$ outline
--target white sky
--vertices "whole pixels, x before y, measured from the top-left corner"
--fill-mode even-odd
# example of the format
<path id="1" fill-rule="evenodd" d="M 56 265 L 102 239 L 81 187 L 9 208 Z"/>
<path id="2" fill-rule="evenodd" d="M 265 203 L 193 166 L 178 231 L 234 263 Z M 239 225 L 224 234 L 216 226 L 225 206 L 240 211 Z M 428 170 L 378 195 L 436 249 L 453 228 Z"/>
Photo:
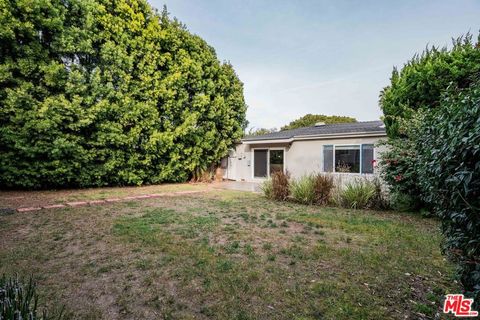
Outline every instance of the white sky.
<path id="1" fill-rule="evenodd" d="M 467 0 L 449 1 L 445 0 L 433 1 L 337 1 L 211 0 L 150 0 L 151 4 L 160 10 L 165 3 L 169 12 L 185 24 L 191 32 L 199 35 L 216 49 L 219 59 L 231 62 L 245 86 L 245 97 L 249 107 L 247 115 L 251 127 L 279 127 L 307 113 L 353 116 L 360 120 L 375 120 L 381 116 L 378 101 L 379 91 L 387 85 L 393 65 L 400 66 L 417 52 L 421 52 L 427 44 L 441 46 L 450 44 L 450 39 L 470 31 L 476 37 L 480 28 L 480 1 Z"/>

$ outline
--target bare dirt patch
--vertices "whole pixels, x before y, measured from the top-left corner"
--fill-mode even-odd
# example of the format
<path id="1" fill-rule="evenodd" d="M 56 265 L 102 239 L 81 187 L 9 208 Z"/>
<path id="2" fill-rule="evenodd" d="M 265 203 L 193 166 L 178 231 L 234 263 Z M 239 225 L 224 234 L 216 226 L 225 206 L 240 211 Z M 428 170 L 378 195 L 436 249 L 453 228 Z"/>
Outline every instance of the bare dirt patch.
<path id="1" fill-rule="evenodd" d="M 183 184 L 167 184 L 146 186 L 134 187 L 120 187 L 98 188 L 74 189 L 57 190 L 35 191 L 0 191 L 0 208 L 40 207 L 47 205 L 52 205 L 69 202 L 77 202 L 101 200 L 109 198 L 115 198 L 141 195 L 145 195 L 166 192 L 204 190 L 211 187 L 209 184 L 194 183 L 187 183 Z"/>

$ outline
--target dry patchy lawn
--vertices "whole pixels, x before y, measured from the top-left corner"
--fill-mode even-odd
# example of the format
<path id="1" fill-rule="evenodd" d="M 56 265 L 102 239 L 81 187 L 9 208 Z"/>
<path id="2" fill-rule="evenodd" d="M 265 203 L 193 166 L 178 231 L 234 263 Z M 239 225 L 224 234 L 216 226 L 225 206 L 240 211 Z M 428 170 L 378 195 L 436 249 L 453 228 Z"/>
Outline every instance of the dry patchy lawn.
<path id="1" fill-rule="evenodd" d="M 397 213 L 311 207 L 287 203 L 272 202 L 252 193 L 216 190 L 204 193 L 76 208 L 52 209 L 0 217 L 0 273 L 27 275 L 32 274 L 38 279 L 43 299 L 53 308 L 64 305 L 69 318 L 85 319 L 378 319 L 433 318 L 439 311 L 439 304 L 444 293 L 458 290 L 452 283 L 452 267 L 440 254 L 438 224 L 435 220 Z"/>

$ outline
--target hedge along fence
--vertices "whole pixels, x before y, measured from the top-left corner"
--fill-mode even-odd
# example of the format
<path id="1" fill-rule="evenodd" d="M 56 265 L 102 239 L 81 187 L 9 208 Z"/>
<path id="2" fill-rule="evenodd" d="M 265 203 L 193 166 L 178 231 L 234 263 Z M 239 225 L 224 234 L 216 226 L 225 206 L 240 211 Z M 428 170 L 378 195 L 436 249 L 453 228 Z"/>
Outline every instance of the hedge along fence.
<path id="1" fill-rule="evenodd" d="M 462 90 L 451 89 L 436 110 L 418 114 L 417 121 L 412 122 L 412 135 L 413 145 L 416 151 L 416 163 L 414 169 L 418 176 L 423 200 L 432 207 L 435 213 L 440 217 L 445 240 L 443 245 L 444 251 L 459 264 L 460 279 L 467 295 L 474 297 L 477 311 L 480 306 L 480 82 L 476 82 L 470 88 Z"/>
<path id="2" fill-rule="evenodd" d="M 185 181 L 194 175 L 199 176 L 228 152 L 229 147 L 242 136 L 246 122 L 243 86 L 229 63 L 221 63 L 212 48 L 204 40 L 188 31 L 184 25 L 174 19 L 170 19 L 166 10 L 158 14 L 145 0 L 116 1 L 98 0 L 73 0 L 69 1 L 2 1 L 0 48 L 0 186 L 23 188 L 79 187 L 111 185 L 133 185 L 153 183 Z"/>

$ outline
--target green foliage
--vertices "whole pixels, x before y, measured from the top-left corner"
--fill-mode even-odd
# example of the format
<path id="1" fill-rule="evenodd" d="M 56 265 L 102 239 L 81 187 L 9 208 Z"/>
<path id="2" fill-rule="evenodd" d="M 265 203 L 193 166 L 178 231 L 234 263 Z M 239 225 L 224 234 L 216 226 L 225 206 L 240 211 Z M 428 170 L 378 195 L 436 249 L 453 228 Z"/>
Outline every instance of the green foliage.
<path id="1" fill-rule="evenodd" d="M 418 208 L 417 204 L 418 204 L 417 198 L 414 198 L 410 195 L 406 193 L 398 192 L 392 192 L 390 196 L 390 203 L 392 208 L 397 211 L 404 212 L 410 212 L 414 211 Z"/>
<path id="2" fill-rule="evenodd" d="M 445 237 L 444 250 L 459 263 L 461 282 L 467 294 L 474 297 L 478 308 L 480 304 L 480 130 L 480 83 L 476 82 L 468 89 L 458 90 L 450 89 L 436 110 L 421 114 L 419 121 L 415 122 L 415 133 L 412 137 L 417 154 L 417 161 L 416 170 L 424 201 L 428 203 L 442 220 L 442 226 Z"/>
<path id="3" fill-rule="evenodd" d="M 369 206 L 371 209 L 380 210 L 387 210 L 391 208 L 390 200 L 390 196 L 386 193 L 384 184 L 383 183 L 381 179 L 377 177 L 376 177 L 370 182 L 373 184 L 375 191 L 373 196 L 370 200 L 370 202 Z"/>
<path id="4" fill-rule="evenodd" d="M 410 210 L 416 210 L 426 205 L 421 199 L 420 183 L 415 167 L 417 163 L 417 148 L 412 144 L 414 139 L 408 138 L 415 134 L 415 124 L 411 123 L 418 120 L 416 114 L 437 108 L 440 104 L 443 95 L 449 86 L 464 88 L 468 87 L 480 72 L 480 46 L 472 41 L 472 36 L 468 34 L 453 41 L 453 47 L 449 49 L 427 48 L 421 55 L 416 55 L 404 65 L 401 72 L 394 68 L 391 79 L 391 84 L 382 91 L 380 97 L 380 105 L 384 114 L 384 122 L 389 136 L 388 151 L 383 154 L 380 165 L 383 178 L 391 188 L 392 193 L 403 194 L 403 201 L 408 199 Z"/>
<path id="5" fill-rule="evenodd" d="M 291 181 L 290 188 L 291 195 L 294 201 L 304 204 L 313 204 L 316 198 L 315 189 L 315 180 L 313 175 L 305 175 L 297 179 Z"/>
<path id="6" fill-rule="evenodd" d="M 405 134 L 401 119 L 410 119 L 417 109 L 429 109 L 438 107 L 443 92 L 453 83 L 458 88 L 467 88 L 480 71 L 480 46 L 472 41 L 472 36 L 468 34 L 453 41 L 453 46 L 450 50 L 446 48 L 439 49 L 434 47 L 428 48 L 420 55 L 416 55 L 404 65 L 400 72 L 395 67 L 392 73 L 390 85 L 383 89 L 380 95 L 380 105 L 384 114 L 384 121 L 389 137 L 394 138 Z"/>
<path id="7" fill-rule="evenodd" d="M 477 79 L 480 74 L 480 44 L 472 42 L 472 36 L 468 34 L 454 41 L 452 50 L 430 48 L 421 55 L 416 56 L 404 66 L 400 72 L 394 70 L 391 80 L 391 85 L 381 93 L 380 101 L 389 138 L 389 151 L 383 155 L 384 161 L 382 165 L 383 176 L 392 189 L 392 203 L 394 207 L 407 209 L 418 206 L 420 199 L 435 214 L 441 218 L 443 231 L 445 237 L 444 250 L 458 262 L 461 282 L 467 294 L 475 298 L 478 308 L 480 300 L 480 202 L 480 87 Z"/>
<path id="8" fill-rule="evenodd" d="M 334 186 L 334 181 L 333 176 L 324 174 L 317 174 L 313 176 L 313 181 L 314 179 L 313 185 L 315 197 L 315 203 L 320 205 L 324 205 L 330 202 Z"/>
<path id="9" fill-rule="evenodd" d="M 273 184 L 271 179 L 266 179 L 268 180 L 263 181 L 260 187 L 261 190 L 264 196 L 269 199 L 274 199 L 273 194 Z"/>
<path id="10" fill-rule="evenodd" d="M 354 181 L 347 183 L 343 189 L 340 194 L 340 205 L 347 208 L 358 209 L 364 209 L 369 208 L 372 199 L 374 198 L 376 190 L 375 186 L 372 182 L 365 179 L 358 179 Z"/>
<path id="11" fill-rule="evenodd" d="M 254 128 L 250 128 L 248 132 L 247 131 L 246 136 L 256 136 L 263 135 L 276 132 L 279 131 L 275 128 L 270 128 L 272 129 L 264 128 L 260 128 L 256 129 Z"/>
<path id="12" fill-rule="evenodd" d="M 418 176 L 416 172 L 417 156 L 417 151 L 410 139 L 400 138 L 389 138 L 386 151 L 382 152 L 381 159 L 379 163 L 379 169 L 382 179 L 386 182 L 389 187 L 392 198 L 392 203 L 393 207 L 400 211 L 414 211 L 425 205 L 421 199 L 421 193 Z M 407 129 L 407 124 L 403 127 Z M 411 128 L 411 123 L 408 127 Z"/>
<path id="13" fill-rule="evenodd" d="M 289 190 L 289 176 L 282 171 L 276 171 L 271 175 L 272 189 L 272 193 L 273 199 L 283 201 L 287 200 L 289 196 L 290 191 Z"/>
<path id="14" fill-rule="evenodd" d="M 41 315 L 40 314 L 38 304 L 38 296 L 36 292 L 36 284 L 31 276 L 26 284 L 22 283 L 18 277 L 8 278 L 4 275 L 0 278 L 0 319 L 13 319 L 47 320 L 53 318 L 48 316 L 46 309 L 42 310 Z M 62 311 L 60 313 L 56 319 L 62 319 Z"/>
<path id="15" fill-rule="evenodd" d="M 190 33 L 182 24 L 169 18 L 167 12 L 157 13 L 143 0 L 124 1 L 96 0 L 42 1 L 0 1 L 0 186 L 31 188 L 115 185 L 133 185 L 166 181 L 185 181 L 198 169 L 203 170 L 226 154 L 229 147 L 242 136 L 246 124 L 243 86 L 230 64 L 219 62 L 213 49 L 199 37 Z"/>
<path id="16" fill-rule="evenodd" d="M 308 114 L 304 116 L 289 123 L 289 124 L 282 127 L 281 130 L 286 130 L 304 127 L 313 126 L 319 122 L 325 122 L 326 124 L 345 123 L 349 123 L 356 122 L 355 118 L 343 116 L 330 116 L 318 114 L 316 115 L 312 114 Z"/>

